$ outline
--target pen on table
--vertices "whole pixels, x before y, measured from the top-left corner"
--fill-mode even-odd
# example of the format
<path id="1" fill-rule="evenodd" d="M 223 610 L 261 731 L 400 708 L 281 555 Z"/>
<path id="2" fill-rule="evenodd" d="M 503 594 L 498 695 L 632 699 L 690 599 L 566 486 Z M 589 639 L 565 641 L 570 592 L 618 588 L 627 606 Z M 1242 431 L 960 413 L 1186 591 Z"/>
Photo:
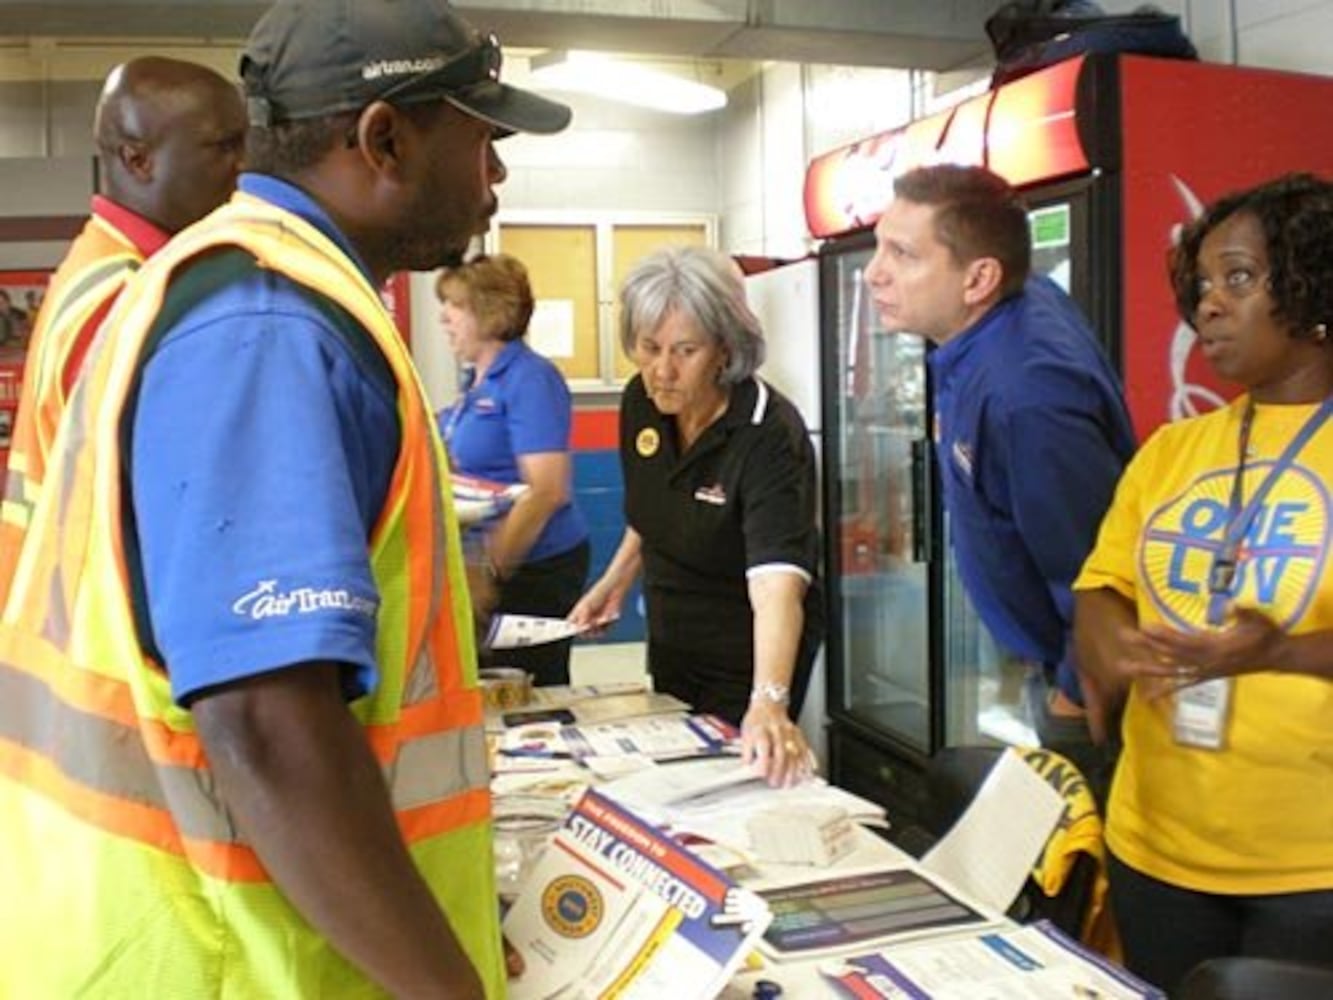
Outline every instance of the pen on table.
<path id="1" fill-rule="evenodd" d="M 754 923 L 755 919 L 753 914 L 731 913 L 724 912 L 710 917 L 709 922 L 710 926 L 716 929 L 731 927 L 743 927 Z"/>
<path id="2" fill-rule="evenodd" d="M 653 757 L 654 762 L 658 764 L 664 764 L 723 757 L 740 757 L 740 747 L 716 747 L 690 751 L 663 757 Z"/>
<path id="3" fill-rule="evenodd" d="M 545 759 L 570 760 L 575 759 L 573 754 L 565 751 L 555 751 L 533 748 L 500 748 L 497 752 L 501 755 L 511 757 Z"/>

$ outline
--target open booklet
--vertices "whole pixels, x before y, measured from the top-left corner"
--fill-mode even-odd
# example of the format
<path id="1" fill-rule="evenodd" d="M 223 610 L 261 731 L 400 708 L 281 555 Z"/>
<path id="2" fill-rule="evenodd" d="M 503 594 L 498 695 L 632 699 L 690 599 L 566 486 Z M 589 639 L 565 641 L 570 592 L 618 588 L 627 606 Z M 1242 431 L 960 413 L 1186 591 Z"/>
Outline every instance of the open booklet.
<path id="1" fill-rule="evenodd" d="M 998 1000 L 1066 1000 L 1070 998 L 1098 998 L 1102 1000 L 1165 1000 L 1165 993 L 1138 980 L 1123 969 L 1078 944 L 1044 920 L 1028 926 L 996 930 L 969 936 L 924 940 L 882 951 L 852 956 L 820 966 L 822 975 L 843 995 L 865 1000 L 975 1000 L 978 996 Z"/>
<path id="2" fill-rule="evenodd" d="M 1001 912 L 1013 904 L 1065 810 L 1064 798 L 1013 749 L 1002 754 L 964 812 L 948 833 L 921 858 L 921 867 Z"/>
<path id="3" fill-rule="evenodd" d="M 524 959 L 525 971 L 508 985 L 512 1000 L 582 1000 L 607 996 L 658 1000 L 663 997 L 712 998 L 721 992 L 770 921 L 768 909 L 759 898 L 661 832 L 591 790 L 582 797 L 527 880 L 504 922 L 505 937 Z"/>

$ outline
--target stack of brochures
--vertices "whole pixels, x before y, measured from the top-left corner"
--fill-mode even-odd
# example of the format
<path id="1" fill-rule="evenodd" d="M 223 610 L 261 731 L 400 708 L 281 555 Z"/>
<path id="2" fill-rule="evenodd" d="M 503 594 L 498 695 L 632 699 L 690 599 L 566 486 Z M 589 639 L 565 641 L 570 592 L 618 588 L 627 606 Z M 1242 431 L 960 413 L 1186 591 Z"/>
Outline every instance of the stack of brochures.
<path id="1" fill-rule="evenodd" d="M 755 769 L 733 756 L 692 761 L 676 761 L 626 775 L 599 787 L 601 792 L 650 821 L 666 827 L 678 834 L 689 834 L 726 847 L 744 857 L 757 855 L 749 826 L 756 816 L 767 814 L 793 816 L 835 810 L 859 825 L 888 827 L 884 808 L 812 775 L 792 787 L 774 788 Z M 789 835 L 792 824 L 784 821 L 781 834 Z"/>
<path id="2" fill-rule="evenodd" d="M 707 757 L 736 752 L 739 741 L 739 731 L 726 721 L 708 714 L 690 715 L 661 715 L 587 725 L 567 726 L 561 734 L 575 757 L 627 754 L 641 754 L 657 760 L 687 758 L 697 756 Z"/>
<path id="3" fill-rule="evenodd" d="M 523 483 L 507 484 L 454 472 L 451 476 L 451 490 L 456 514 L 460 525 L 472 525 L 506 513 L 512 505 L 529 487 Z"/>
<path id="4" fill-rule="evenodd" d="M 582 797 L 533 870 L 504 920 L 505 937 L 524 959 L 524 973 L 508 982 L 512 1000 L 576 999 L 613 996 L 627 1000 L 659 1000 L 670 997 L 709 999 L 719 995 L 769 923 L 770 915 L 762 900 L 667 836 L 591 790 Z"/>
<path id="5" fill-rule="evenodd" d="M 743 787 L 767 787 L 759 773 L 735 756 L 724 755 L 715 757 L 670 762 L 665 765 L 639 771 L 606 783 L 599 789 L 603 794 L 653 821 L 670 823 L 701 801 L 713 801 L 718 794 L 734 795 Z"/>
<path id="6" fill-rule="evenodd" d="M 812 804 L 793 813 L 779 808 L 768 808 L 756 812 L 748 818 L 746 828 L 750 845 L 760 861 L 766 863 L 826 867 L 855 850 L 857 838 L 856 829 L 846 810 L 838 805 Z"/>
<path id="7" fill-rule="evenodd" d="M 562 756 L 577 759 L 600 757 L 635 756 L 656 760 L 717 756 L 734 752 L 739 736 L 737 730 L 727 722 L 710 715 L 662 714 L 587 725 L 551 723 L 522 724 L 508 728 L 500 736 L 499 753 L 507 754 Z"/>
<path id="8" fill-rule="evenodd" d="M 688 704 L 667 694 L 649 691 L 646 679 L 590 685 L 539 686 L 532 689 L 528 705 L 505 712 L 487 708 L 486 729 L 493 731 L 540 722 L 591 723 L 614 721 L 654 714 L 689 712 Z"/>

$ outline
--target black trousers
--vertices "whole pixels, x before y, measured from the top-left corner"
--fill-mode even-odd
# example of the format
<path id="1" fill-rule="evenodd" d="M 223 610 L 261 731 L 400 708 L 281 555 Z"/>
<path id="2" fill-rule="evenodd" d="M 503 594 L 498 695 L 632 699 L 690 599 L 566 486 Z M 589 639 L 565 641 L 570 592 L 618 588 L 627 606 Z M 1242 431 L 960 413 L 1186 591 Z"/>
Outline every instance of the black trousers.
<path id="1" fill-rule="evenodd" d="M 1133 973 L 1176 996 L 1187 973 L 1203 960 L 1239 956 L 1296 960 L 1324 964 L 1333 963 L 1333 890 L 1279 894 L 1232 896 L 1192 891 L 1156 880 L 1126 865 L 1108 852 L 1107 857 L 1112 905 L 1124 947 L 1126 965 Z"/>
<path id="2" fill-rule="evenodd" d="M 655 690 L 671 694 L 690 704 L 696 712 L 714 714 L 738 727 L 749 707 L 753 681 L 753 664 L 721 661 L 707 654 L 668 646 L 649 638 L 647 651 L 649 672 L 653 679 Z M 802 636 L 792 681 L 788 714 L 794 720 L 798 717 L 805 698 L 815 657 L 820 645 L 818 640 Z"/>
<path id="3" fill-rule="evenodd" d="M 570 550 L 544 559 L 522 564 L 509 578 L 501 582 L 495 612 L 564 618 L 582 595 L 586 583 L 590 561 L 590 543 L 586 540 Z M 482 651 L 479 658 L 482 666 L 509 666 L 521 668 L 533 674 L 535 684 L 542 686 L 569 684 L 569 662 L 572 640 L 568 640 L 508 650 Z"/>

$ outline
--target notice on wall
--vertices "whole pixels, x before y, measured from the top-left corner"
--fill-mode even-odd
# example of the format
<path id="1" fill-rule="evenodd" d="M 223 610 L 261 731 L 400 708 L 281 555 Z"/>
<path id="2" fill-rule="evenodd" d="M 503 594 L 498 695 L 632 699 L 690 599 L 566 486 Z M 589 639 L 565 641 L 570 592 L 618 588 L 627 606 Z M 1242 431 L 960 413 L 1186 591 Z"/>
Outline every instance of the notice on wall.
<path id="1" fill-rule="evenodd" d="M 529 325 L 528 342 L 534 350 L 550 359 L 565 359 L 574 357 L 575 344 L 574 301 L 569 299 L 538 299 Z"/>

